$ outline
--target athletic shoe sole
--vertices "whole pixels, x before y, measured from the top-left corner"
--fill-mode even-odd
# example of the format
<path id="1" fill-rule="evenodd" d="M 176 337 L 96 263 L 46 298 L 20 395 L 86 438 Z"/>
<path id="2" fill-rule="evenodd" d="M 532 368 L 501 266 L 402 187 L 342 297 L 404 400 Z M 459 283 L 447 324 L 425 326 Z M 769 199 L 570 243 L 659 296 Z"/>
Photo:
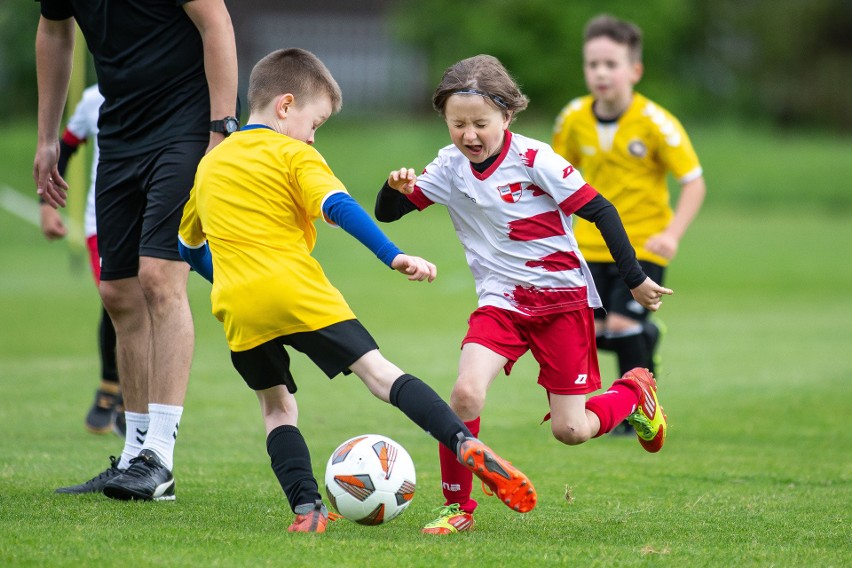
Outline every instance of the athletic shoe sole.
<path id="1" fill-rule="evenodd" d="M 460 450 L 462 464 L 482 480 L 505 505 L 514 510 L 521 513 L 529 512 L 536 506 L 537 494 L 529 478 L 522 472 L 500 457 L 486 445 L 474 438 L 463 441 Z"/>

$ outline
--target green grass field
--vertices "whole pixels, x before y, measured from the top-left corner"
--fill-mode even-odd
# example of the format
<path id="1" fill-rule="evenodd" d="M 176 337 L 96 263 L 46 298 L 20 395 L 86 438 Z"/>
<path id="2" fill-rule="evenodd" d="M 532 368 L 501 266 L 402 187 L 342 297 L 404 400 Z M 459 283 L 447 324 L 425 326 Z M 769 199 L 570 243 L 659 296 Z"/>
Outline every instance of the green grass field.
<path id="1" fill-rule="evenodd" d="M 231 366 L 220 325 L 209 313 L 208 284 L 193 274 L 190 290 L 197 334 L 192 376 L 176 453 L 176 503 L 124 503 L 97 496 L 55 496 L 54 487 L 84 480 L 108 466 L 107 455 L 120 453 L 121 443 L 115 436 L 97 437 L 84 432 L 83 419 L 97 381 L 96 333 L 98 298 L 85 265 L 70 261 L 67 243 L 45 243 L 35 226 L 0 208 L 0 566 L 89 566 L 127 563 L 151 566 L 803 566 L 852 566 L 852 386 L 852 296 L 852 245 L 851 140 L 709 126 L 692 131 L 709 180 L 708 202 L 683 244 L 666 282 L 676 291 L 659 312 L 670 330 L 663 343 L 659 393 L 672 425 L 666 447 L 657 455 L 646 454 L 633 439 L 606 437 L 572 449 L 559 444 L 539 422 L 546 411 L 545 393 L 535 384 L 536 368 L 529 355 L 493 386 L 483 421 L 482 438 L 532 476 L 539 493 L 539 507 L 523 517 L 482 495 L 476 531 L 450 539 L 425 538 L 417 531 L 440 502 L 436 444 L 389 406 L 376 402 L 354 378 L 325 379 L 302 355 L 294 355 L 303 429 L 312 449 L 316 475 L 321 479 L 328 454 L 344 439 L 365 432 L 387 433 L 408 448 L 418 469 L 418 492 L 408 512 L 387 526 L 370 528 L 340 520 L 324 535 L 292 535 L 285 532 L 292 515 L 268 465 L 257 402 Z M 472 280 L 445 214 L 436 208 L 386 228 L 403 249 L 437 262 L 440 276 L 433 284 L 414 284 L 388 270 L 343 232 L 321 227 L 316 254 L 390 360 L 430 382 L 443 396 L 450 393 L 467 316 L 475 304 Z M 317 146 L 350 190 L 371 212 L 372 198 L 389 169 L 408 165 L 420 169 L 447 140 L 436 119 L 379 125 L 332 123 L 320 130 Z M 30 173 L 34 140 L 32 125 L 15 125 L 0 141 L 0 183 L 32 194 Z M 612 357 L 602 356 L 605 381 L 615 378 Z M 548 124 L 530 126 L 529 134 L 547 138 Z"/>

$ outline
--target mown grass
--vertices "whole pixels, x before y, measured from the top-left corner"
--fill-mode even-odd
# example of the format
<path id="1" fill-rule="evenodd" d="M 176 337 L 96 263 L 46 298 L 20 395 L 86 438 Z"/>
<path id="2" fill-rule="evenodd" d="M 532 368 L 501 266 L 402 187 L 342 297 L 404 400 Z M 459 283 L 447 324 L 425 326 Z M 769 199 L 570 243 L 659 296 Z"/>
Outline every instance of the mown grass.
<path id="1" fill-rule="evenodd" d="M 810 136 L 774 146 L 775 133 L 708 126 L 693 134 L 707 170 L 710 197 L 668 274 L 674 293 L 660 314 L 670 329 L 662 345 L 661 397 L 672 422 L 669 441 L 661 454 L 648 455 L 632 440 L 608 437 L 571 449 L 558 444 L 539 423 L 547 407 L 530 357 L 521 360 L 510 378 L 498 378 L 483 417 L 483 438 L 531 475 L 539 492 L 539 507 L 521 517 L 482 495 L 476 531 L 451 539 L 424 538 L 418 531 L 440 499 L 435 443 L 390 407 L 376 402 L 352 377 L 328 381 L 300 355 L 294 355 L 303 429 L 310 443 L 317 476 L 321 479 L 328 454 L 344 439 L 363 432 L 388 433 L 408 449 L 417 465 L 418 491 L 410 510 L 387 526 L 372 528 L 338 521 L 320 538 L 284 532 L 292 516 L 269 468 L 257 404 L 230 364 L 220 325 L 209 313 L 208 284 L 193 276 L 190 287 L 197 337 L 192 376 L 176 454 L 177 502 L 152 504 L 115 502 L 98 496 L 69 497 L 52 494 L 56 486 L 85 479 L 107 466 L 107 456 L 121 451 L 118 438 L 87 435 L 81 424 L 96 383 L 95 329 L 99 302 L 86 269 L 70 270 L 67 244 L 44 242 L 35 227 L 0 209 L 0 425 L 0 566 L 70 566 L 142 562 L 152 566 L 467 566 L 471 565 L 710 566 L 849 566 L 852 468 L 850 410 L 852 283 L 852 226 L 848 222 L 848 159 L 849 141 Z M 386 228 L 402 248 L 437 262 L 440 276 L 432 285 L 414 284 L 384 268 L 343 232 L 321 227 L 316 255 L 391 360 L 448 394 L 454 379 L 459 343 L 475 299 L 470 276 L 445 214 L 429 210 Z M 317 144 L 340 177 L 367 208 L 389 168 L 425 165 L 446 137 L 434 123 L 335 125 L 334 120 L 321 130 Z M 0 183 L 30 191 L 32 125 L 20 125 L 0 142 Z M 614 362 L 603 356 L 604 375 L 614 379 Z M 543 138 L 548 125 L 532 125 L 530 131 Z M 823 166 L 833 156 L 838 175 Z"/>

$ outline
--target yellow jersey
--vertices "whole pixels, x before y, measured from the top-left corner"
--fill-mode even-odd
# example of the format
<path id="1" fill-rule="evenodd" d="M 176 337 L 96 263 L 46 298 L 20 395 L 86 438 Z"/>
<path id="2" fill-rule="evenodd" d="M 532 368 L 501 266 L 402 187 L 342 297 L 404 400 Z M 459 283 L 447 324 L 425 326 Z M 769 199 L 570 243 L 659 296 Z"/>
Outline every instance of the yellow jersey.
<path id="1" fill-rule="evenodd" d="M 666 178 L 669 170 L 681 184 L 702 176 L 702 168 L 688 136 L 679 121 L 667 111 L 640 94 L 635 93 L 628 109 L 614 123 L 599 123 L 592 110 L 594 98 L 590 95 L 575 99 L 563 108 L 555 123 L 552 145 L 554 150 L 580 169 L 585 179 L 616 207 L 639 260 L 651 261 L 664 267 L 669 261 L 644 249 L 648 237 L 665 230 L 673 215 Z M 576 217 L 573 230 L 584 257 L 590 262 L 614 262 L 600 233 L 593 224 Z"/>
<path id="2" fill-rule="evenodd" d="M 214 267 L 214 282 L 211 294 L 212 312 L 224 325 L 228 343 L 231 351 L 245 351 L 280 336 L 319 329 L 355 317 L 342 295 L 328 280 L 320 265 L 311 255 L 316 239 L 314 221 L 322 216 L 322 203 L 331 194 L 346 191 L 317 150 L 307 144 L 262 126 L 233 133 L 203 158 L 198 167 L 193 188 L 184 210 L 179 235 L 184 244 L 194 249 L 209 242 Z"/>

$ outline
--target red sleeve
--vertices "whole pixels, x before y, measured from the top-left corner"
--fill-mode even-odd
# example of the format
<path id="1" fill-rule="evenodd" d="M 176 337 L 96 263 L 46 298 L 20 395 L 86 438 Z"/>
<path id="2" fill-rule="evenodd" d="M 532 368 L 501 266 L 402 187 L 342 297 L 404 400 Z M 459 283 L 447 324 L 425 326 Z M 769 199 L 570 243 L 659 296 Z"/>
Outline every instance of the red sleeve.
<path id="1" fill-rule="evenodd" d="M 559 207 L 566 216 L 570 216 L 594 198 L 598 193 L 594 188 L 587 183 L 580 188 L 559 204 Z"/>
<path id="2" fill-rule="evenodd" d="M 406 196 L 417 208 L 417 209 L 421 211 L 430 206 L 434 204 L 434 202 L 424 195 L 422 191 L 419 187 L 415 186 L 413 193 Z"/>
<path id="3" fill-rule="evenodd" d="M 75 148 L 79 146 L 85 142 L 86 138 L 79 138 L 66 128 L 61 136 L 61 140 L 70 147 Z"/>

